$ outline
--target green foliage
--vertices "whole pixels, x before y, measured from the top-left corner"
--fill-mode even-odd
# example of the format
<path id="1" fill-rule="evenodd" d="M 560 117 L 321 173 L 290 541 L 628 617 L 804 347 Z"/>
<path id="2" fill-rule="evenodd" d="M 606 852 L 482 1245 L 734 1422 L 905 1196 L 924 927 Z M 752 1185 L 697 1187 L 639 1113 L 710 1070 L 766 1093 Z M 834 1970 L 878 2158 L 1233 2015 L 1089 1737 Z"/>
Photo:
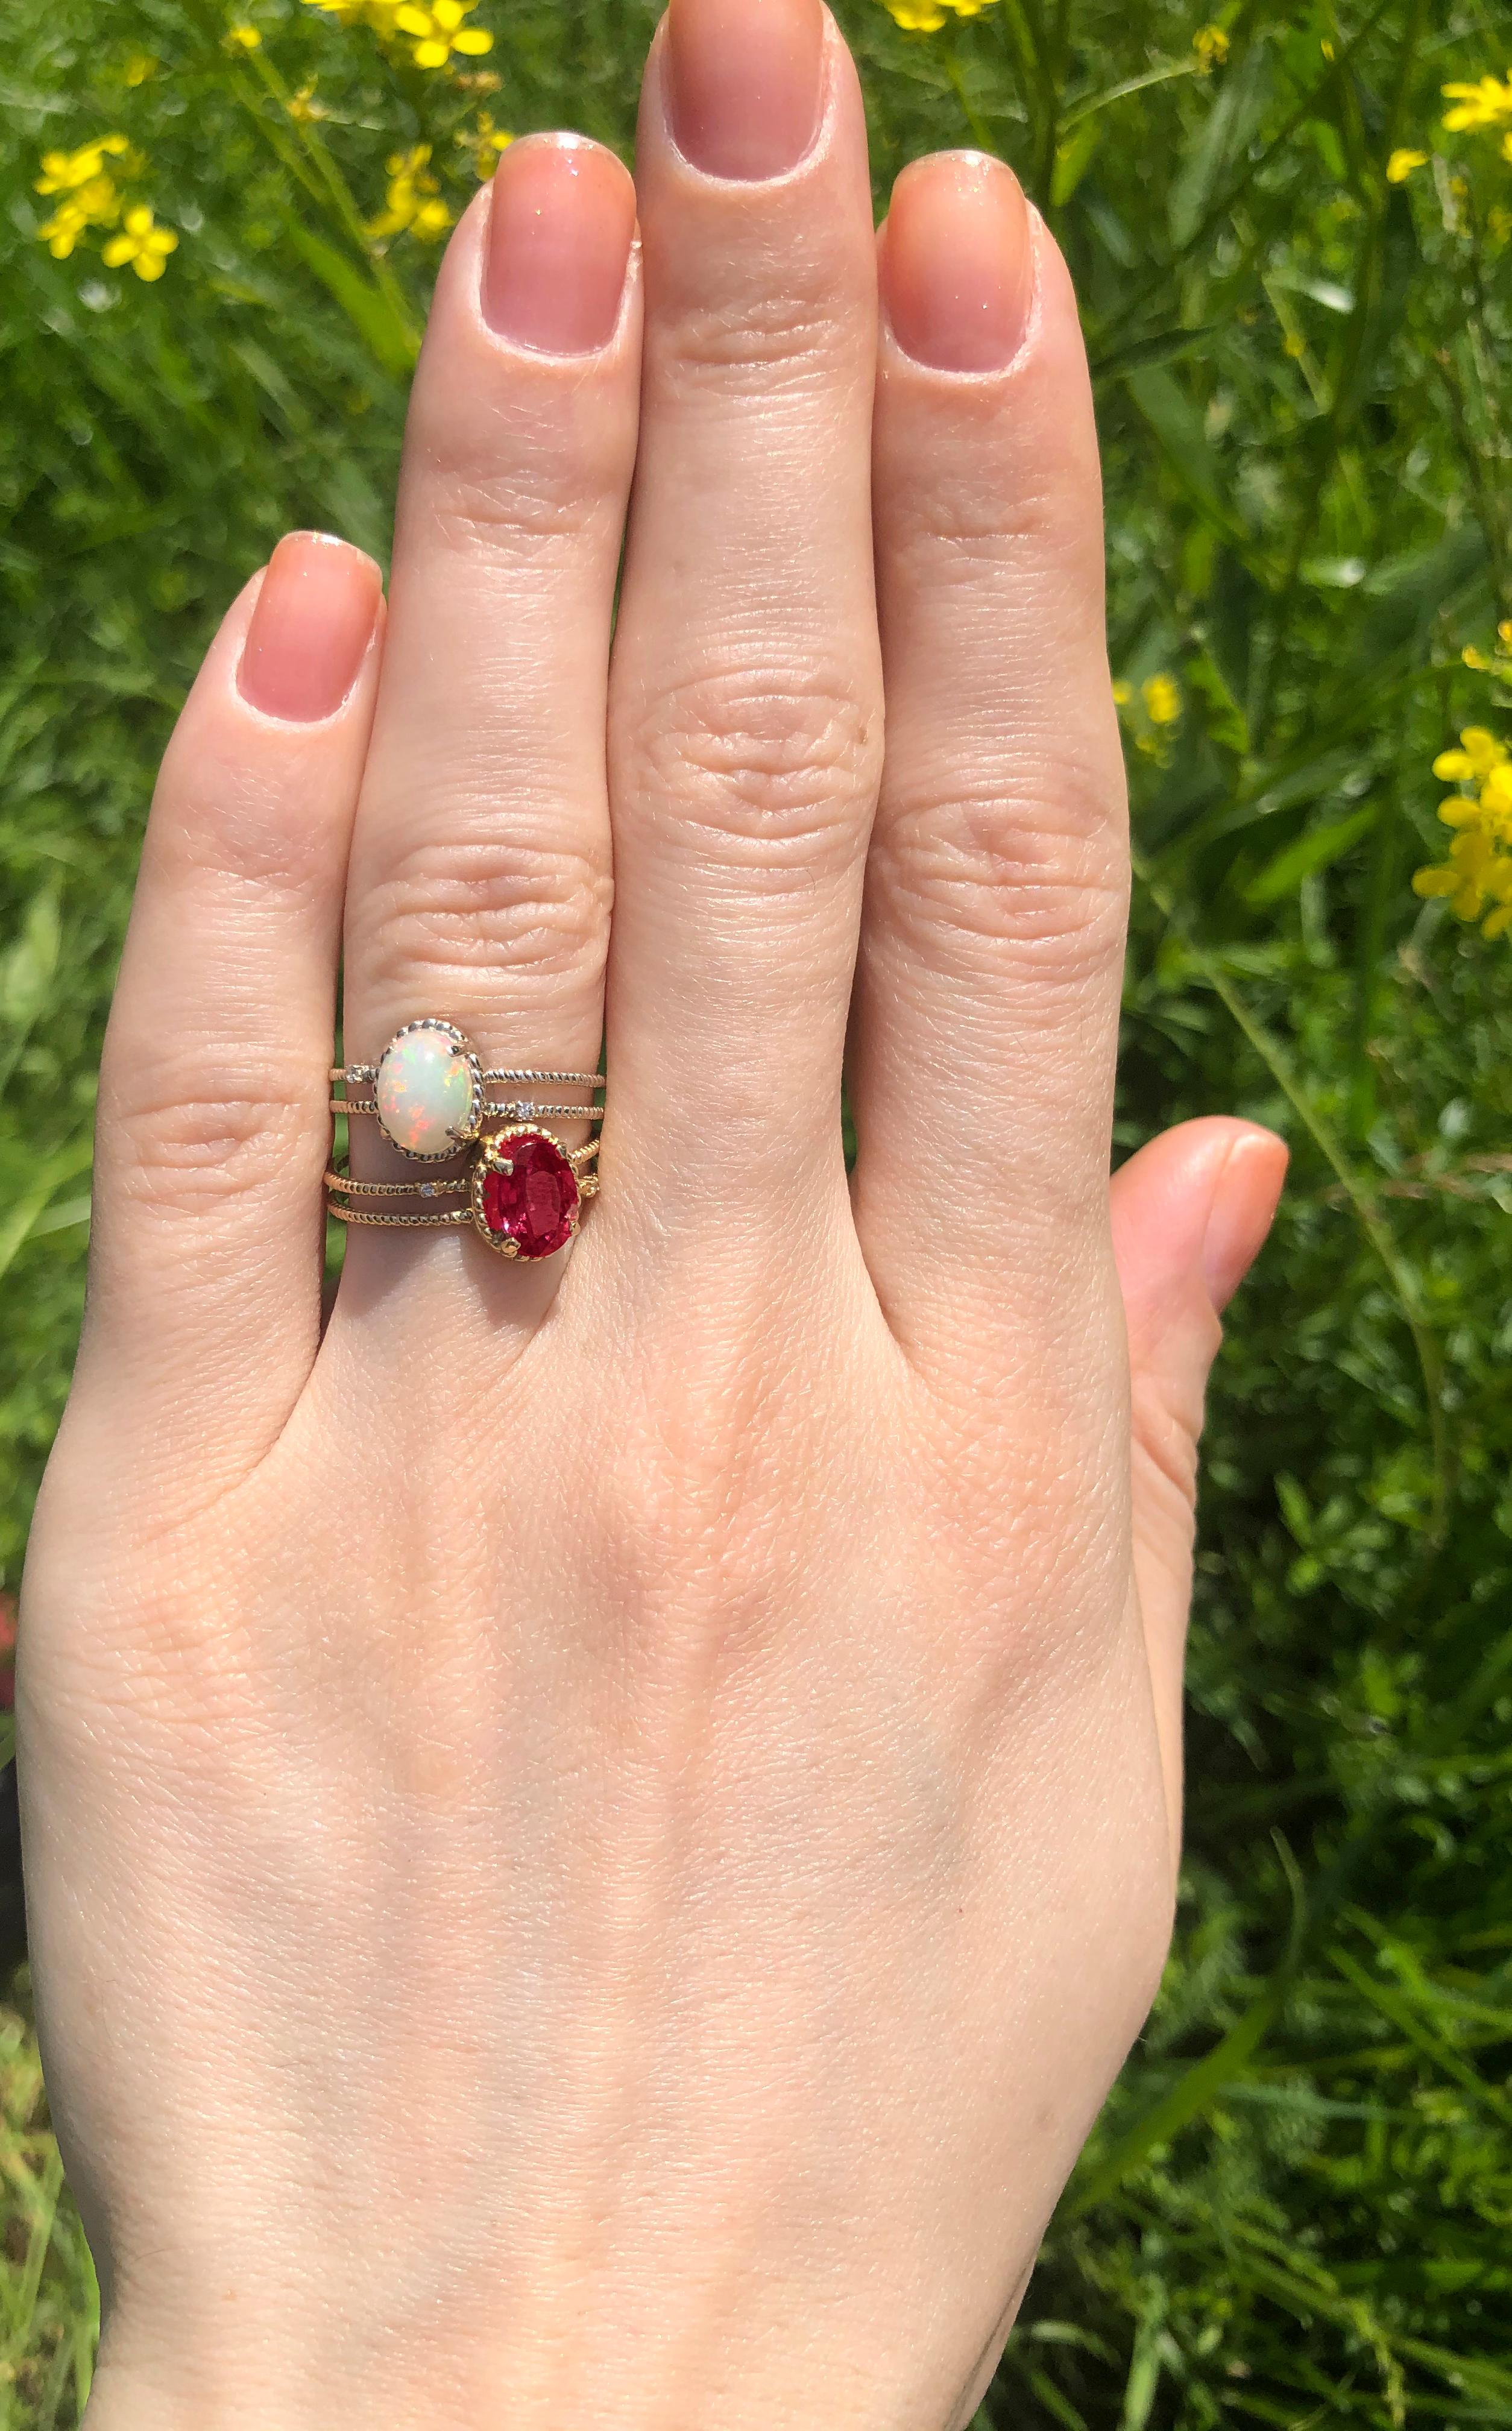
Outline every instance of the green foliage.
<path id="1" fill-rule="evenodd" d="M 966 141 L 1010 158 L 1066 244 L 1083 296 L 1108 466 L 1111 648 L 1126 702 L 1139 860 L 1118 1124 L 1121 1148 L 1184 1114 L 1231 1107 L 1279 1124 L 1295 1148 L 1292 1188 L 1216 1377 L 1193 1643 L 1189 1856 L 1180 1934 L 1164 1997 L 1064 2204 L 983 2423 L 1122 2431 L 1229 2424 L 1512 2423 L 1512 1487 L 1508 955 L 1407 884 L 1441 848 L 1430 762 L 1466 723 L 1509 731 L 1496 679 L 1464 664 L 1512 612 L 1512 454 L 1491 367 L 1507 360 L 1511 168 L 1487 132 L 1443 133 L 1440 85 L 1503 69 L 1505 28 L 1479 0 L 1432 13 L 1420 0 L 1225 0 L 1215 35 L 1172 0 L 1012 0 L 909 34 L 871 0 L 848 0 L 872 119 L 879 196 L 912 152 Z M 154 763 L 215 616 L 288 525 L 331 526 L 383 555 L 408 368 L 435 253 L 412 229 L 365 233 L 391 202 L 391 156 L 414 154 L 453 214 L 473 186 L 487 128 L 575 124 L 628 151 L 647 10 L 626 0 L 481 0 L 495 51 L 438 74 L 294 0 L 247 0 L 260 48 L 227 43 L 228 14 L 202 0 L 11 0 L 0 26 L 5 421 L 0 662 L 0 1271 L 6 1286 L 0 1559 L 12 1580 L 79 1317 L 92 1072 Z M 0 2263 L 0 2427 L 73 2423 L 87 2380 L 92 2282 L 38 2112 L 30 2045 L 0 2017 L 6 2235 Z M 111 131 L 130 139 L 132 187 L 181 238 L 157 285 L 101 263 L 98 230 L 60 261 L 40 241 L 39 157 Z M 1387 159 L 1416 147 L 1431 157 L 1391 183 Z"/>

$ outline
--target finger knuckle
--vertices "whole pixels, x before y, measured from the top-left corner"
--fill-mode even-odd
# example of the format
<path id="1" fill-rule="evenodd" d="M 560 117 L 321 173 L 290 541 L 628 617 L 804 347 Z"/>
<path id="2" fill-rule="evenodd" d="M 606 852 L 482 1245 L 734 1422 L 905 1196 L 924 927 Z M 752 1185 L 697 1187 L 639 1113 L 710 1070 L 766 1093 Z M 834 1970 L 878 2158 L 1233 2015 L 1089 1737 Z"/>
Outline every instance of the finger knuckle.
<path id="1" fill-rule="evenodd" d="M 408 504 L 448 551 L 507 553 L 522 558 L 560 556 L 604 530 L 622 479 L 618 450 L 595 416 L 579 411 L 570 390 L 554 399 L 555 412 L 544 416 L 538 406 L 478 416 L 433 399 L 417 411 L 413 437 L 422 474 Z"/>
<path id="2" fill-rule="evenodd" d="M 497 844 L 477 840 L 415 847 L 375 887 L 364 907 L 358 952 L 367 973 L 379 986 L 402 985 L 417 971 L 577 981 L 602 964 L 606 949 L 612 885 L 607 851 L 558 840 L 502 854 Z"/>
<path id="3" fill-rule="evenodd" d="M 926 932 L 936 947 L 941 937 L 955 937 L 967 951 L 1012 950 L 1054 974 L 1075 979 L 1103 969 L 1123 956 L 1129 881 L 1120 797 L 1100 771 L 1068 758 L 1050 770 L 997 766 L 990 779 L 962 770 L 949 788 L 893 797 L 874 848 L 874 876 L 895 918 Z"/>
<path id="4" fill-rule="evenodd" d="M 660 377 L 672 389 L 694 397 L 712 390 L 731 403 L 746 395 L 766 402 L 821 396 L 832 412 L 837 383 L 861 377 L 859 332 L 851 317 L 836 310 L 832 292 L 815 279 L 797 275 L 779 287 L 765 278 L 737 292 L 687 298 L 664 316 L 664 343 L 660 357 Z"/>
<path id="5" fill-rule="evenodd" d="M 148 848 L 158 858 L 166 883 L 199 902 L 202 917 L 244 923 L 261 914 L 273 899 L 286 914 L 327 897 L 340 880 L 333 867 L 330 826 L 310 813 L 310 804 L 328 796 L 331 777 L 321 751 L 283 750 L 277 770 L 260 754 L 197 748 L 188 761 L 171 746 L 155 807 Z"/>
<path id="6" fill-rule="evenodd" d="M 815 851 L 828 845 L 841 858 L 853 849 L 856 809 L 874 796 L 878 774 L 878 721 L 856 690 L 827 671 L 746 665 L 732 669 L 699 669 L 662 692 L 633 716 L 617 723 L 618 761 L 630 799 L 665 823 L 670 840 L 725 862 L 742 850 L 779 878 L 786 865 L 812 873 Z"/>
<path id="7" fill-rule="evenodd" d="M 202 1068 L 161 1067 L 114 1090 L 102 1103 L 102 1127 L 111 1150 L 113 1185 L 126 1200 L 164 1213 L 193 1213 L 210 1204 L 285 1187 L 292 1164 L 307 1154 L 310 1141 L 325 1139 L 328 1121 L 324 1092 L 291 1090 L 289 1072 L 228 1064 L 212 1077 Z"/>

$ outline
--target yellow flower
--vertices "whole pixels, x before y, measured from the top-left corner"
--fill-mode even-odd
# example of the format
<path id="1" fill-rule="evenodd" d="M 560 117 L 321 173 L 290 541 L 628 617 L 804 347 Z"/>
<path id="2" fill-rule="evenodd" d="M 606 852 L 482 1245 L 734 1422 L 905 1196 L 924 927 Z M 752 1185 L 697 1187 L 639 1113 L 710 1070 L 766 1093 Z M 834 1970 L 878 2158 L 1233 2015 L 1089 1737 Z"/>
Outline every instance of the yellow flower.
<path id="1" fill-rule="evenodd" d="M 1462 662 L 1468 669 L 1477 672 L 1489 672 L 1493 662 L 1482 651 L 1473 645 L 1466 645 L 1461 652 Z"/>
<path id="2" fill-rule="evenodd" d="M 1129 705 L 1133 697 L 1133 687 L 1127 679 L 1116 679 L 1112 685 L 1112 696 L 1115 705 L 1120 709 Z"/>
<path id="3" fill-rule="evenodd" d="M 1494 838 L 1483 830 L 1466 829 L 1453 838 L 1446 862 L 1418 869 L 1412 880 L 1414 891 L 1423 897 L 1447 897 L 1453 914 L 1465 922 L 1479 922 L 1487 938 L 1502 936 L 1512 925 L 1512 853 L 1501 848 Z"/>
<path id="4" fill-rule="evenodd" d="M 1206 74 L 1216 65 L 1220 65 L 1226 61 L 1230 49 L 1230 38 L 1222 27 L 1215 24 L 1208 24 L 1199 28 L 1193 38 L 1192 47 L 1197 57 L 1200 73 Z"/>
<path id="5" fill-rule="evenodd" d="M 1512 619 L 1505 619 L 1499 623 L 1497 629 L 1497 641 L 1504 651 L 1512 652 Z"/>
<path id="6" fill-rule="evenodd" d="M 1450 132 L 1493 128 L 1512 119 L 1512 75 L 1504 80 L 1487 74 L 1473 83 L 1454 82 L 1442 87 L 1444 97 L 1455 105 L 1445 113 L 1441 124 Z"/>
<path id="7" fill-rule="evenodd" d="M 68 193 L 53 214 L 38 230 L 39 240 L 47 243 L 55 260 L 70 257 L 80 238 L 91 226 L 111 226 L 120 215 L 120 195 L 110 176 L 103 171 Z"/>
<path id="8" fill-rule="evenodd" d="M 1476 788 L 1452 796 L 1439 805 L 1438 817 L 1454 831 L 1444 861 L 1416 871 L 1411 883 L 1421 897 L 1448 899 L 1452 912 L 1462 920 L 1479 923 L 1487 938 L 1500 937 L 1512 928 L 1512 752 L 1486 728 L 1470 728 L 1461 732 L 1460 748 L 1440 754 L 1434 764 L 1436 774 Z"/>
<path id="9" fill-rule="evenodd" d="M 105 245 L 101 257 L 107 266 L 116 268 L 129 263 L 140 279 L 150 283 L 162 277 L 167 256 L 178 247 L 178 236 L 174 230 L 157 226 L 150 206 L 137 205 L 126 211 L 123 233 Z"/>
<path id="10" fill-rule="evenodd" d="M 298 124 L 310 124 L 324 118 L 328 114 L 316 98 L 316 82 L 312 78 L 290 94 L 286 105 L 288 115 Z"/>
<path id="11" fill-rule="evenodd" d="M 90 223 L 88 215 L 74 201 L 60 206 L 38 229 L 39 240 L 46 242 L 54 258 L 59 260 L 69 258 Z"/>
<path id="12" fill-rule="evenodd" d="M 1428 156 L 1425 152 L 1408 147 L 1398 147 L 1391 152 L 1386 162 L 1386 175 L 1388 182 L 1394 185 L 1403 184 L 1417 168 L 1426 164 Z"/>
<path id="13" fill-rule="evenodd" d="M 957 16 L 964 19 L 975 18 L 986 7 L 994 5 L 994 0 L 944 0 L 944 4 Z"/>
<path id="14" fill-rule="evenodd" d="M 260 47 L 262 42 L 262 35 L 255 25 L 247 23 L 237 23 L 228 27 L 227 37 L 227 47 L 240 49 L 250 52 Z"/>
<path id="15" fill-rule="evenodd" d="M 160 64 L 155 57 L 145 54 L 135 54 L 126 61 L 123 71 L 123 80 L 129 89 L 139 87 L 156 74 Z"/>
<path id="16" fill-rule="evenodd" d="M 439 195 L 438 181 L 428 169 L 431 147 L 427 143 L 388 158 L 389 181 L 385 210 L 369 225 L 369 233 L 382 238 L 408 231 L 423 240 L 440 237 L 452 225 L 452 215 Z"/>
<path id="17" fill-rule="evenodd" d="M 395 10 L 395 23 L 399 29 L 413 38 L 412 57 L 416 65 L 427 70 L 445 67 L 454 52 L 475 57 L 486 54 L 493 46 L 493 34 L 463 25 L 464 14 L 475 5 L 475 0 L 429 0 L 429 6 L 414 6 L 411 0 Z"/>
<path id="18" fill-rule="evenodd" d="M 476 175 L 480 181 L 492 175 L 501 154 L 514 141 L 512 133 L 496 127 L 490 113 L 485 110 L 479 112 L 476 128 L 465 134 L 462 140 L 472 144 Z"/>
<path id="19" fill-rule="evenodd" d="M 1182 713 L 1182 701 L 1179 687 L 1168 673 L 1157 673 L 1147 679 L 1141 689 L 1145 708 L 1152 725 L 1159 727 L 1170 725 L 1178 721 Z"/>
<path id="20" fill-rule="evenodd" d="M 896 24 L 904 30 L 927 33 L 938 30 L 946 22 L 945 11 L 936 0 L 884 0 L 884 4 Z"/>
<path id="21" fill-rule="evenodd" d="M 1460 749 L 1450 749 L 1438 755 L 1433 763 L 1433 773 L 1441 779 L 1452 781 L 1480 781 L 1508 761 L 1508 747 L 1486 728 L 1472 727 L 1460 732 Z"/>
<path id="22" fill-rule="evenodd" d="M 43 174 L 35 183 L 35 191 L 43 194 L 72 191 L 90 184 L 102 175 L 105 156 L 121 156 L 128 150 L 128 143 L 126 135 L 111 132 L 71 153 L 56 150 L 43 154 L 42 163 Z"/>

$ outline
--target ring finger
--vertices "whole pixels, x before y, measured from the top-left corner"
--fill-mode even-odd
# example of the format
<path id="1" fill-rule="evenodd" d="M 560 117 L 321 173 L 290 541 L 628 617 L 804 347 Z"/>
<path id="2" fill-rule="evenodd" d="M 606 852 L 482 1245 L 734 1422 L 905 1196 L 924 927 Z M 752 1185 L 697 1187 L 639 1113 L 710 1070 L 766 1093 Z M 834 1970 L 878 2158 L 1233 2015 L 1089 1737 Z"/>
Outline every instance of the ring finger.
<path id="1" fill-rule="evenodd" d="M 372 1062 L 401 1025 L 430 1014 L 462 1028 L 486 1065 L 594 1068 L 598 1056 L 611 885 L 604 757 L 606 674 L 615 574 L 635 439 L 640 341 L 632 184 L 613 154 L 576 137 L 534 137 L 514 145 L 454 236 L 443 266 L 411 408 L 397 513 L 386 666 L 354 838 L 346 916 L 344 1040 L 349 1060 Z M 354 1247 L 369 1262 L 395 1249 L 394 1235 L 363 1233 Z M 555 1283 L 556 1265 L 544 1268 L 537 1291 Z"/>

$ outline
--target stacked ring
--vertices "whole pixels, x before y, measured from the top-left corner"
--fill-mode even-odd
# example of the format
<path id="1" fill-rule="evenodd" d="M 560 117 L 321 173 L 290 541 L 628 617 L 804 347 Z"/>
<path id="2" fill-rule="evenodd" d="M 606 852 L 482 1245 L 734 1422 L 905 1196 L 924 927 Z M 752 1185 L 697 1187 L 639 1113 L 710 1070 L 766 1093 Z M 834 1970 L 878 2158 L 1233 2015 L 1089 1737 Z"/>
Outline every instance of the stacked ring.
<path id="1" fill-rule="evenodd" d="M 603 1081 L 598 1074 L 554 1069 L 485 1068 L 462 1031 L 440 1018 L 423 1017 L 403 1026 L 375 1064 L 331 1066 L 328 1079 L 344 1088 L 372 1087 L 372 1098 L 331 1095 L 333 1112 L 374 1116 L 388 1142 L 408 1159 L 437 1164 L 472 1150 L 469 1171 L 447 1178 L 361 1182 L 334 1166 L 325 1176 L 330 1216 L 344 1224 L 410 1228 L 455 1227 L 470 1222 L 489 1247 L 504 1257 L 534 1259 L 553 1254 L 576 1235 L 583 1201 L 597 1192 L 596 1139 L 572 1149 L 544 1125 L 545 1116 L 599 1124 Z M 354 1206 L 344 1201 L 462 1196 L 465 1203 L 435 1212 Z M 583 1102 L 490 1098 L 491 1087 L 586 1091 Z"/>

